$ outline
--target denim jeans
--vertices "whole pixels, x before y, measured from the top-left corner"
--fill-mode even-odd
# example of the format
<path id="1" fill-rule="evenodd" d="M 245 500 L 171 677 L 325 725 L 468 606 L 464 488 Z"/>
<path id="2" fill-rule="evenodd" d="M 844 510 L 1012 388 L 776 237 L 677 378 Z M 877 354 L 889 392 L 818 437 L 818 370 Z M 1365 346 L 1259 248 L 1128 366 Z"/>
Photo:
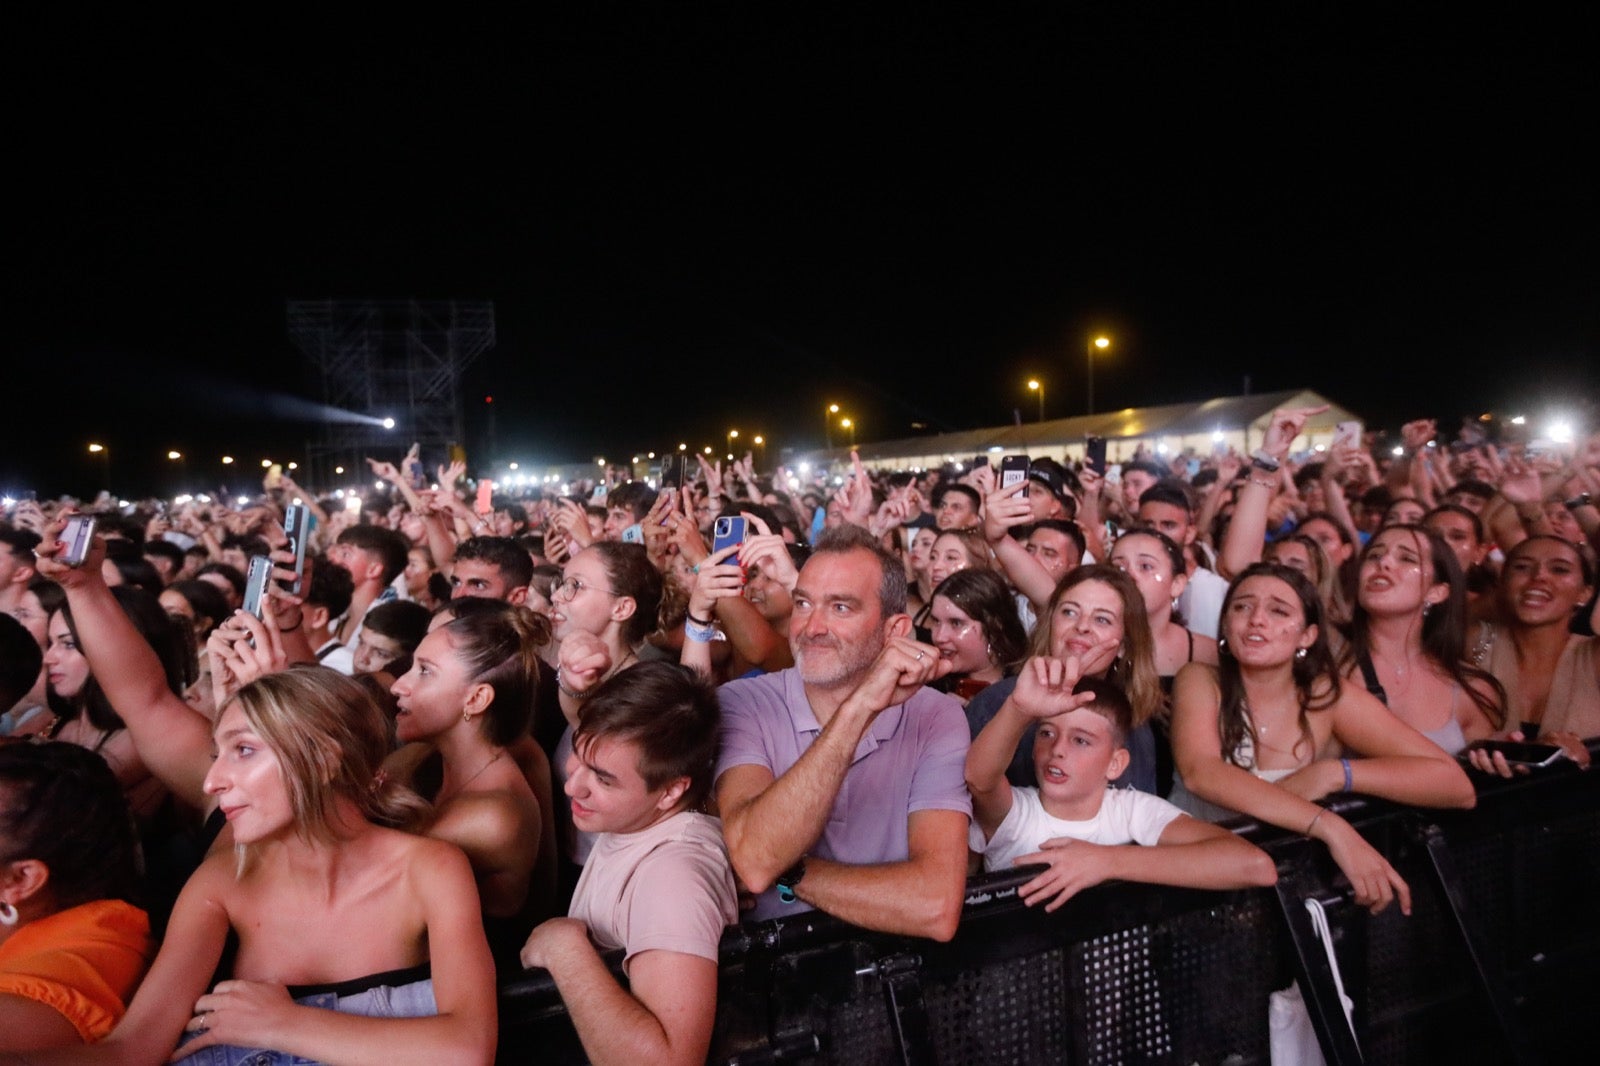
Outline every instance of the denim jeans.
<path id="1" fill-rule="evenodd" d="M 398 986 L 380 986 L 348 996 L 340 996 L 332 992 L 320 993 L 296 999 L 300 1005 L 328 1009 L 359 1016 L 386 1018 L 424 1017 L 438 1014 L 431 979 Z M 271 1050 L 220 1045 L 201 1049 L 180 1060 L 179 1066 L 310 1066 L 318 1061 Z M 193 1039 L 195 1034 L 186 1034 L 184 1042 Z"/>

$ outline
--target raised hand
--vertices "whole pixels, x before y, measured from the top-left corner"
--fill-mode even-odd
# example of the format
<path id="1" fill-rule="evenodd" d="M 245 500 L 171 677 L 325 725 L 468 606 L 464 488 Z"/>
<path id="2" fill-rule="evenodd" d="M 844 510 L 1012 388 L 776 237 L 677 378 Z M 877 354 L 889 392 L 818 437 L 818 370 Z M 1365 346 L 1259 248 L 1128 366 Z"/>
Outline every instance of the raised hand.
<path id="1" fill-rule="evenodd" d="M 712 617 L 716 601 L 724 598 L 741 596 L 745 581 L 743 568 L 735 562 L 729 562 L 739 551 L 742 545 L 734 544 L 721 549 L 693 567 L 694 579 L 689 602 L 689 614 L 695 618 L 708 619 Z"/>
<path id="2" fill-rule="evenodd" d="M 985 497 L 983 512 L 983 532 L 989 543 L 997 543 L 1005 537 L 1010 529 L 1028 523 L 1032 517 L 1032 509 L 1027 497 L 1027 481 L 1009 487 L 993 491 Z"/>
<path id="3" fill-rule="evenodd" d="M 887 708 L 904 702 L 925 685 L 949 672 L 950 663 L 942 658 L 936 648 L 907 637 L 891 638 L 848 700 L 873 716 Z"/>
<path id="4" fill-rule="evenodd" d="M 784 541 L 780 535 L 772 534 L 764 522 L 754 514 L 744 514 L 749 527 L 757 532 L 752 536 L 748 535 L 739 550 L 739 561 L 747 570 L 759 567 L 763 575 L 777 582 L 792 592 L 798 581 L 798 573 Z"/>
<path id="5" fill-rule="evenodd" d="M 1083 674 L 1081 662 L 1075 655 L 1062 659 L 1044 656 L 1027 659 L 1018 675 L 1018 681 L 1009 701 L 1019 711 L 1030 718 L 1043 719 L 1070 712 L 1094 702 L 1094 693 L 1073 693 Z"/>
<path id="6" fill-rule="evenodd" d="M 563 688 L 573 692 L 586 693 L 598 685 L 612 665 L 609 649 L 597 635 L 580 631 L 567 636 L 562 642 L 559 654 L 558 681 Z"/>
<path id="7" fill-rule="evenodd" d="M 1269 424 L 1263 436 L 1262 448 L 1280 462 L 1285 460 L 1295 439 L 1302 433 L 1308 419 L 1329 409 L 1328 404 L 1315 407 L 1282 409 L 1274 411 Z"/>

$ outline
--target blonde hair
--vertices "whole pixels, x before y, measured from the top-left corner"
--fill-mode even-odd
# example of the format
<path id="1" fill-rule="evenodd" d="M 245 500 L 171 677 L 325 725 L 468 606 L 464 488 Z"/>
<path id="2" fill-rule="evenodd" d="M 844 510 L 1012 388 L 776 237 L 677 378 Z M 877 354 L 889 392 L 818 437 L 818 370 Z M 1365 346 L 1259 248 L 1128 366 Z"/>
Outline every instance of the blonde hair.
<path id="1" fill-rule="evenodd" d="M 389 781 L 381 766 L 390 751 L 383 712 L 368 690 L 353 679 L 320 665 L 298 665 L 265 676 L 240 689 L 233 699 L 251 727 L 275 754 L 299 835 L 305 840 L 331 842 L 337 838 L 329 817 L 336 797 L 353 803 L 370 823 L 410 831 L 429 818 L 431 807 L 408 787 Z M 248 848 L 240 848 L 241 873 L 248 859 Z"/>

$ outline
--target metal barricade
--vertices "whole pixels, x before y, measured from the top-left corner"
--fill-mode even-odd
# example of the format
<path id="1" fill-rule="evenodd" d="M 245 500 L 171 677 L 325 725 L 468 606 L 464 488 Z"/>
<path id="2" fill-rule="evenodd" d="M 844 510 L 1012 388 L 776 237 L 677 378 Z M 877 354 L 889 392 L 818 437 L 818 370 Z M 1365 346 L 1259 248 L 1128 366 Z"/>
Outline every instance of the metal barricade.
<path id="1" fill-rule="evenodd" d="M 717 1026 L 710 1061 L 725 1063 L 1196 1063 L 1235 1066 L 1268 1062 L 1267 1000 L 1273 990 L 1298 980 L 1329 1063 L 1560 1062 L 1591 1043 L 1584 1024 L 1600 997 L 1600 777 L 1568 768 L 1509 782 L 1482 782 L 1478 809 L 1468 812 L 1423 811 L 1347 799 L 1338 808 L 1394 865 L 1412 888 L 1413 914 L 1369 915 L 1349 902 L 1348 888 L 1321 844 L 1258 826 L 1239 829 L 1271 853 L 1280 873 L 1277 889 L 1220 893 L 1129 884 L 1099 885 L 1050 915 L 1020 904 L 1015 889 L 1032 875 L 1025 870 L 972 879 L 960 928 L 949 944 L 868 932 L 817 913 L 730 929 L 722 942 Z M 582 1062 L 583 1053 L 548 976 L 536 971 L 501 988 L 501 1061 L 547 1063 Z M 1301 901 L 1310 896 L 1326 901 L 1346 991 L 1355 1002 L 1352 1036 Z"/>

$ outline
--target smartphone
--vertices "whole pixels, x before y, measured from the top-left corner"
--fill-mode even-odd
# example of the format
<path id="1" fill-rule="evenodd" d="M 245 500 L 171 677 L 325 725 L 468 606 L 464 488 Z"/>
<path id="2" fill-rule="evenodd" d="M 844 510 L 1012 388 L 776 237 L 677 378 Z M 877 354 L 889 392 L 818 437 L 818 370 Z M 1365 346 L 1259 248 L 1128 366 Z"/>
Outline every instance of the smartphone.
<path id="1" fill-rule="evenodd" d="M 1333 441 L 1333 448 L 1360 448 L 1362 440 L 1363 430 L 1361 421 L 1342 421 L 1336 424 Z"/>
<path id="2" fill-rule="evenodd" d="M 1465 750 L 1481 750 L 1491 753 L 1500 752 L 1509 765 L 1536 768 L 1549 767 L 1562 755 L 1562 749 L 1556 745 L 1498 740 L 1480 740 L 1469 744 Z"/>
<path id="3" fill-rule="evenodd" d="M 978 455 L 973 458 L 968 469 L 970 473 L 982 467 L 989 466 L 989 460 L 987 455 Z"/>
<path id="4" fill-rule="evenodd" d="M 667 453 L 662 460 L 659 481 L 659 489 L 670 489 L 681 488 L 685 481 L 686 456 L 680 453 Z"/>
<path id="5" fill-rule="evenodd" d="M 426 481 L 425 469 L 419 455 L 420 447 L 419 443 L 414 442 L 410 451 L 402 462 L 402 476 L 406 477 L 415 489 L 424 488 Z"/>
<path id="6" fill-rule="evenodd" d="M 95 518 L 87 515 L 72 515 L 68 519 L 60 539 L 66 546 L 62 558 L 63 562 L 70 566 L 78 566 L 82 564 L 92 543 L 95 527 Z"/>
<path id="7" fill-rule="evenodd" d="M 288 549 L 294 554 L 293 568 L 294 576 L 292 581 L 283 582 L 282 586 L 292 595 L 300 595 L 305 591 L 304 566 L 308 540 L 316 521 L 308 507 L 302 504 L 290 504 L 286 510 L 284 527 L 289 539 Z"/>
<path id="8" fill-rule="evenodd" d="M 711 551 L 713 555 L 731 545 L 742 544 L 746 536 L 746 520 L 741 516 L 722 516 L 715 519 L 713 542 Z M 731 558 L 723 562 L 736 562 L 736 558 Z"/>
<path id="9" fill-rule="evenodd" d="M 1004 490 L 1027 481 L 1030 457 L 1026 455 L 1007 455 L 1002 458 L 1000 470 L 1000 488 Z"/>
<path id="10" fill-rule="evenodd" d="M 263 601 L 267 593 L 267 587 L 272 567 L 270 560 L 265 556 L 258 555 L 250 557 L 246 588 L 241 607 L 248 613 L 259 619 L 263 618 Z"/>
<path id="11" fill-rule="evenodd" d="M 478 515 L 486 517 L 492 513 L 493 509 L 492 498 L 495 484 L 489 478 L 478 481 L 475 510 Z"/>
<path id="12" fill-rule="evenodd" d="M 1085 466 L 1095 473 L 1103 476 L 1107 474 L 1106 457 L 1106 441 L 1103 437 L 1088 435 L 1085 442 Z"/>
<path id="13" fill-rule="evenodd" d="M 1537 438 L 1529 441 L 1525 447 L 1524 456 L 1527 459 L 1541 458 L 1545 456 L 1556 452 L 1557 448 L 1552 440 L 1545 438 Z"/>

